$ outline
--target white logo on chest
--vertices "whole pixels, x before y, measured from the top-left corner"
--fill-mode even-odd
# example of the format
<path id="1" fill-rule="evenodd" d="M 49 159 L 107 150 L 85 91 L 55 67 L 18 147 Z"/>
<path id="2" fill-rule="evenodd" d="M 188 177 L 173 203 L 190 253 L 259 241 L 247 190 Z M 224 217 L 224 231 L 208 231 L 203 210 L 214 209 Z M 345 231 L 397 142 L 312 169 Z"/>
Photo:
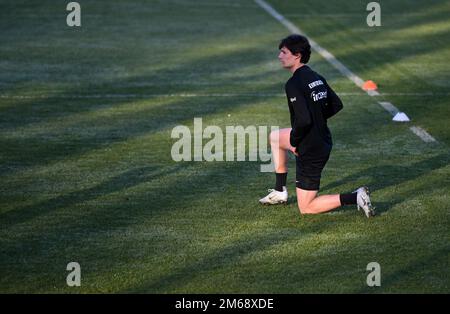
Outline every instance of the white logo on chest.
<path id="1" fill-rule="evenodd" d="M 327 91 L 320 92 L 316 93 L 314 90 L 311 94 L 311 97 L 313 100 L 315 102 L 321 99 L 326 98 L 327 98 Z"/>

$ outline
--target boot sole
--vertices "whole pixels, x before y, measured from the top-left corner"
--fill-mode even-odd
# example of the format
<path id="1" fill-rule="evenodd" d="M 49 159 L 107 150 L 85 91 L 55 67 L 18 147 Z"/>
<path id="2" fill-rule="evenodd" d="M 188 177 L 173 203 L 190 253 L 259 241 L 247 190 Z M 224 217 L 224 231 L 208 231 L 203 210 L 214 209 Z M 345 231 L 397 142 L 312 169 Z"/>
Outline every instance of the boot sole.
<path id="1" fill-rule="evenodd" d="M 272 203 L 266 203 L 258 202 L 262 205 L 268 206 L 271 205 L 287 205 L 287 201 L 280 201 L 282 202 Z"/>

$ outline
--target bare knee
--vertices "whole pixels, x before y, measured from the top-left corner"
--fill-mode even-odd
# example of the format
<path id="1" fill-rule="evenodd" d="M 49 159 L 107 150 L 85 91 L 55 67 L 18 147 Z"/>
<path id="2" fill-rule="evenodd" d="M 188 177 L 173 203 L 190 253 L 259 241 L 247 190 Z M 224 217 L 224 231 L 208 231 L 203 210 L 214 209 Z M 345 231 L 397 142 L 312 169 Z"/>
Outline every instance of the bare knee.
<path id="1" fill-rule="evenodd" d="M 301 214 L 310 214 L 314 213 L 314 212 L 310 206 L 308 205 L 310 204 L 298 204 L 298 207 Z"/>

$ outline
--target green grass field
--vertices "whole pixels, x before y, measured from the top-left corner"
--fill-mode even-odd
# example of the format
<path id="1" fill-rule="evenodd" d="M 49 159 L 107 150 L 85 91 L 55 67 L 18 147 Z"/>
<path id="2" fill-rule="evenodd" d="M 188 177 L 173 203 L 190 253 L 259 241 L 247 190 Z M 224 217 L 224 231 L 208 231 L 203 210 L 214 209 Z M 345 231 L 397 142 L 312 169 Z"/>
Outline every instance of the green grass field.
<path id="1" fill-rule="evenodd" d="M 401 0 L 382 2 L 382 26 L 370 28 L 366 23 L 368 1 L 267 1 L 361 78 L 377 82 L 381 96 L 370 97 L 313 51 L 310 66 L 325 76 L 344 102 L 344 110 L 328 122 L 334 137 L 334 150 L 322 176 L 321 194 L 348 192 L 365 183 L 370 187 L 378 215 L 368 220 L 351 205 L 325 215 L 300 216 L 294 194 L 294 160 L 290 161 L 289 187 L 291 200 L 287 206 L 263 207 L 257 202 L 274 183 L 274 174 L 259 172 L 261 162 L 173 162 L 170 153 L 174 141 L 170 133 L 177 124 L 193 128 L 194 117 L 203 118 L 203 126 L 251 125 L 289 127 L 289 114 L 283 87 L 290 74 L 279 67 L 277 43 L 290 32 L 251 0 L 190 0 L 80 1 L 82 26 L 73 28 L 66 26 L 66 0 L 0 0 L 0 293 L 450 293 L 450 164 L 450 100 L 450 2 Z M 73 261 L 81 264 L 81 287 L 66 286 L 66 264 Z M 390 101 L 413 120 L 398 124 L 376 101 Z M 381 266 L 381 287 L 367 287 L 367 263 L 378 262 Z M 420 126 L 436 138 L 437 143 L 425 143 L 408 129 L 413 125 Z"/>

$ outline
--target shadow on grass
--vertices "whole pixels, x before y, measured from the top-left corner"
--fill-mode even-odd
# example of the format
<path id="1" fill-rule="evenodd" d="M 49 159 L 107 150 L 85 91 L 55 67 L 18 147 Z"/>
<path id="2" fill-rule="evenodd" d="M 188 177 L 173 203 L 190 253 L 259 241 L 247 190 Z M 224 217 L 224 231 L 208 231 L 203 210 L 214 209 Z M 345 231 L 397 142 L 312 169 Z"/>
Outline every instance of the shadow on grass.
<path id="1" fill-rule="evenodd" d="M 92 265 L 102 265 L 101 269 L 97 270 L 96 276 L 105 276 L 109 279 L 111 269 L 117 272 L 125 271 L 120 266 L 120 250 L 126 251 L 130 243 L 125 238 L 121 244 L 114 238 L 110 238 L 103 231 L 114 233 L 114 229 L 128 227 L 145 221 L 151 222 L 156 215 L 164 215 L 168 226 L 174 227 L 177 223 L 176 217 L 184 217 L 184 211 L 193 201 L 206 197 L 211 200 L 222 197 L 228 186 L 235 186 L 238 177 L 241 186 L 245 186 L 253 180 L 258 167 L 254 164 L 236 162 L 227 164 L 211 164 L 202 167 L 200 163 L 184 163 L 158 171 L 154 166 L 134 169 L 119 175 L 98 186 L 41 203 L 42 208 L 25 207 L 26 220 L 54 210 L 54 220 L 50 226 L 40 225 L 45 230 L 32 234 L 15 234 L 4 243 L 1 258 L 4 263 L 15 261 L 16 265 L 12 268 L 8 268 L 10 273 L 19 272 L 22 259 L 37 262 L 47 261 L 46 270 L 51 278 L 55 277 L 54 271 L 63 264 L 67 257 L 75 254 L 80 261 L 88 261 Z M 201 235 L 206 238 L 221 226 L 222 222 L 217 216 L 229 219 L 234 216 L 224 208 L 211 210 L 208 205 L 203 208 L 197 208 L 184 218 L 192 222 L 192 231 L 186 238 L 175 243 L 171 243 L 169 238 L 162 237 L 146 238 L 146 244 L 137 245 L 139 249 L 137 258 L 143 259 L 141 249 L 151 247 L 172 247 L 174 254 L 171 260 L 173 271 L 163 275 L 157 275 L 149 281 L 120 290 L 120 292 L 164 292 L 176 290 L 197 277 L 197 272 L 208 272 L 233 265 L 248 254 L 262 252 L 274 246 L 280 245 L 301 236 L 312 235 L 329 232 L 335 222 L 330 223 L 328 219 L 315 219 L 309 223 L 303 224 L 301 229 L 295 227 L 293 232 L 286 232 L 269 230 L 262 234 L 252 235 L 253 230 L 248 230 L 250 237 L 242 237 L 233 242 L 224 243 L 221 248 L 207 250 L 201 254 L 198 260 L 182 265 L 176 262 L 177 257 L 176 252 L 186 251 L 186 247 L 196 241 L 196 229 L 206 224 L 210 233 Z M 71 214 L 73 205 L 111 192 L 115 192 L 170 175 L 174 176 L 173 180 L 149 190 L 144 200 L 132 206 L 127 206 L 127 212 L 123 212 L 121 207 L 126 201 L 82 213 Z M 330 274 L 320 272 L 326 268 L 331 272 L 334 261 L 330 260 L 313 272 L 319 277 L 313 279 L 303 274 L 297 275 L 304 279 L 303 285 L 310 287 L 315 280 L 326 278 Z M 9 228 L 25 220 L 22 216 L 23 210 L 19 210 L 16 214 L 0 219 Z M 444 165 L 445 158 L 441 155 L 430 159 L 434 165 L 437 159 Z M 164 252 L 149 251 L 150 255 L 158 256 Z M 266 275 L 273 275 L 281 270 L 277 268 Z M 128 258 L 133 258 L 133 253 L 125 253 Z M 180 167 L 188 172 L 179 174 Z M 249 202 L 256 203 L 256 198 L 250 198 Z M 256 276 L 254 280 L 262 280 L 262 277 Z M 248 223 L 244 218 L 240 224 Z M 89 250 L 80 249 L 88 245 Z M 62 234 L 66 235 L 62 242 L 61 238 Z M 32 250 L 24 249 L 30 247 L 36 247 Z M 401 178 L 395 184 L 403 182 Z M 427 164 L 426 160 L 419 164 Z M 104 255 L 109 257 L 106 262 Z M 29 222 L 34 225 L 39 222 Z M 71 234 L 75 230 L 81 231 Z M 250 205 L 240 204 L 245 207 Z"/>
<path id="2" fill-rule="evenodd" d="M 118 293 L 170 293 L 181 289 L 197 277 L 212 271 L 216 271 L 234 265 L 239 264 L 239 260 L 249 255 L 261 253 L 268 249 L 288 242 L 299 237 L 304 237 L 322 232 L 328 229 L 327 223 L 316 223 L 314 224 L 309 224 L 300 231 L 285 234 L 283 230 L 267 231 L 257 234 L 252 234 L 247 238 L 240 238 L 239 240 L 226 244 L 222 247 L 209 252 L 200 258 L 195 262 L 191 262 L 186 265 L 180 265 L 166 275 L 156 276 L 157 278 L 145 283 L 122 290 Z M 255 277 L 264 277 L 267 275 L 257 273 Z M 217 283 L 216 289 L 219 289 L 220 283 Z"/>
<path id="3" fill-rule="evenodd" d="M 117 176 L 111 178 L 100 184 L 90 188 L 70 193 L 45 201 L 24 207 L 14 209 L 0 215 L 0 224 L 3 230 L 11 230 L 17 224 L 23 223 L 43 215 L 47 215 L 81 203 L 84 203 L 115 192 L 119 192 L 133 187 L 142 183 L 146 183 L 161 178 L 168 174 L 178 171 L 182 165 L 177 165 L 174 167 L 167 167 L 163 169 L 157 166 L 151 166 L 133 169 L 127 171 Z M 156 201 L 151 199 L 147 200 L 150 202 Z M 122 201 L 128 200 L 125 196 Z"/>
<path id="4" fill-rule="evenodd" d="M 10 274 L 21 271 L 28 260 L 36 264 L 40 263 L 46 267 L 42 272 L 49 273 L 49 277 L 56 276 L 61 265 L 63 265 L 68 256 L 76 256 L 78 260 L 87 262 L 92 265 L 103 265 L 96 275 L 115 269 L 122 253 L 128 249 L 129 243 L 125 238 L 123 244 L 107 235 L 113 234 L 115 230 L 152 221 L 152 216 L 165 215 L 170 228 L 177 224 L 176 217 L 182 217 L 185 208 L 194 201 L 207 195 L 208 199 L 220 197 L 225 189 L 234 184 L 237 177 L 241 174 L 241 184 L 254 179 L 249 173 L 254 173 L 257 168 L 255 164 L 249 168 L 249 163 L 236 162 L 231 165 L 213 165 L 202 169 L 198 163 L 184 163 L 158 171 L 154 166 L 134 169 L 121 174 L 95 187 L 65 195 L 33 206 L 29 206 L 3 215 L 0 220 L 3 232 L 1 258 L 3 271 L 8 270 Z M 132 205 L 123 197 L 122 201 L 116 200 L 114 204 L 84 211 L 73 213 L 73 206 L 113 192 L 119 192 L 126 188 L 131 188 L 136 185 L 172 175 L 171 183 L 158 185 L 144 195 L 139 194 L 138 201 L 131 199 Z M 200 215 L 227 216 L 231 215 L 224 209 L 214 213 L 207 208 L 198 208 L 198 221 L 192 221 L 194 227 L 196 223 L 205 224 Z M 166 238 L 157 236 L 148 239 L 144 247 L 153 246 L 167 247 Z M 30 232 L 14 233 L 14 225 L 27 222 L 27 228 L 32 228 Z M 211 232 L 221 225 L 221 221 L 207 219 Z M 32 219 L 42 215 L 47 215 L 50 223 L 46 224 L 44 220 L 32 222 Z M 192 241 L 193 233 L 181 244 L 180 251 Z M 235 248 L 240 252 L 239 246 L 245 250 L 252 246 L 243 242 Z M 20 291 L 28 291 L 20 283 L 15 283 Z M 211 182 L 216 182 L 213 193 L 208 192 L 211 188 Z M 179 174 L 179 168 L 187 169 L 187 173 Z M 227 254 L 234 255 L 233 248 L 229 247 Z M 150 253 L 157 256 L 161 253 L 156 251 Z M 198 172 L 199 175 L 191 175 L 191 171 Z M 106 261 L 102 256 L 109 256 Z M 248 201 L 254 203 L 255 198 Z M 209 261 L 214 262 L 216 256 Z M 125 206 L 126 212 L 121 208 Z M 142 252 L 138 251 L 140 257 Z"/>

